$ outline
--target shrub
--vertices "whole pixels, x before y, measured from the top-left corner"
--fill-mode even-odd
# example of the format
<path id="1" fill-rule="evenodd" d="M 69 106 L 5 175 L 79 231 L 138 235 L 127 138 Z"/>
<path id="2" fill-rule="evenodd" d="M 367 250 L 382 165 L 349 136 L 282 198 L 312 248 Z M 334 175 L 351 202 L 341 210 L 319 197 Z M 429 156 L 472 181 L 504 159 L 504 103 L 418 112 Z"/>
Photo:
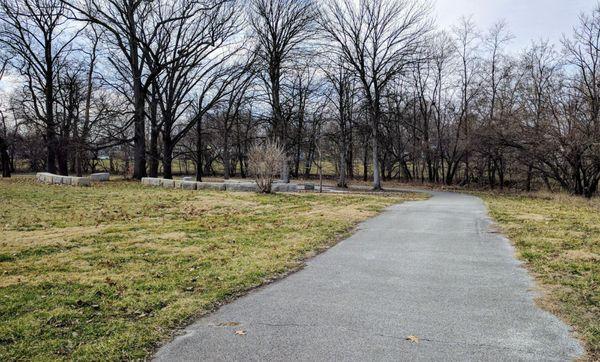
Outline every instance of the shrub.
<path id="1" fill-rule="evenodd" d="M 250 173 L 253 175 L 257 184 L 259 192 L 264 193 L 271 193 L 271 186 L 276 176 L 280 174 L 285 155 L 284 157 L 284 149 L 275 141 L 269 140 L 261 144 L 256 144 L 249 150 L 248 157 L 248 165 Z"/>

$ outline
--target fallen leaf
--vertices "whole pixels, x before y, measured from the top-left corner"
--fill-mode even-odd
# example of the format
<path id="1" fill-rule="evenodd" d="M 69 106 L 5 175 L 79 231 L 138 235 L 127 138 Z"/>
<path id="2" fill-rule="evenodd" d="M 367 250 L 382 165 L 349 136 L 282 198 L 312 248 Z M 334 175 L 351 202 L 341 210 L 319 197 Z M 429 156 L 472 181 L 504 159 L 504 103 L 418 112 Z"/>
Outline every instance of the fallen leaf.
<path id="1" fill-rule="evenodd" d="M 419 343 L 419 337 L 412 335 L 408 336 L 407 335 L 406 340 L 407 340 L 413 343 Z"/>
<path id="2" fill-rule="evenodd" d="M 244 330 L 236 330 L 234 333 L 237 335 L 246 335 L 246 331 Z"/>

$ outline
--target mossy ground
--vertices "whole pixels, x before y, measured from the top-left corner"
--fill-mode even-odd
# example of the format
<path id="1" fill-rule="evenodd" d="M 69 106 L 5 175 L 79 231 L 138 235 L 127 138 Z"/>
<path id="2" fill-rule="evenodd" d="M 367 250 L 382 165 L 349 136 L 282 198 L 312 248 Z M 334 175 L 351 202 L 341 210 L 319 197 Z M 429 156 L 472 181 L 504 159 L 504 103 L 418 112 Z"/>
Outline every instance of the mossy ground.
<path id="1" fill-rule="evenodd" d="M 304 259 L 330 246 L 350 231 L 353 226 L 391 204 L 423 197 L 415 194 L 348 195 L 286 194 L 273 195 L 146 188 L 134 182 L 114 181 L 88 188 L 35 184 L 31 177 L 17 177 L 11 180 L 0 179 L 0 360 L 52 360 L 57 359 L 102 360 L 142 359 L 149 356 L 157 345 L 192 318 L 211 310 L 220 303 L 299 267 Z"/>

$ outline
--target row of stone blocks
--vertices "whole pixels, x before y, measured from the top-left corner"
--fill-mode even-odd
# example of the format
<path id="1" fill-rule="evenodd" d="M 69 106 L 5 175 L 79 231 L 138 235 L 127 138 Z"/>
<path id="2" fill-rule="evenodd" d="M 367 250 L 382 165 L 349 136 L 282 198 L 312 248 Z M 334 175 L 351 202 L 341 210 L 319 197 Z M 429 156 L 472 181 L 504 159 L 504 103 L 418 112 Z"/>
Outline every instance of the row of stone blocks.
<path id="1" fill-rule="evenodd" d="M 52 173 L 41 172 L 36 174 L 36 178 L 37 182 L 49 184 L 69 185 L 74 186 L 91 186 L 91 179 L 86 177 L 65 176 L 52 174 Z"/>
<path id="2" fill-rule="evenodd" d="M 219 182 L 201 182 L 182 180 L 174 180 L 159 178 L 153 178 L 147 177 L 142 179 L 142 184 L 144 185 L 171 188 L 177 188 L 191 190 L 208 190 L 231 191 L 236 191 L 257 192 L 258 188 L 256 184 L 252 182 L 237 182 L 233 181 Z M 298 192 L 298 186 L 294 184 L 274 183 L 272 186 L 272 192 Z"/>

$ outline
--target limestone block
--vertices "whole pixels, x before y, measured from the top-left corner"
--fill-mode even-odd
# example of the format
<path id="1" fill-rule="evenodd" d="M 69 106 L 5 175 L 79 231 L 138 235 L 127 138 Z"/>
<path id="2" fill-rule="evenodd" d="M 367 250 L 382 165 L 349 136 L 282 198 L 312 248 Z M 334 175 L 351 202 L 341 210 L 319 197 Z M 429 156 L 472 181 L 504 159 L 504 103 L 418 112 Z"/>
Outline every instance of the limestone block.
<path id="1" fill-rule="evenodd" d="M 148 185 L 153 186 L 160 186 L 161 184 L 160 179 L 158 178 L 148 178 Z"/>
<path id="2" fill-rule="evenodd" d="M 36 175 L 36 181 L 42 183 L 51 183 L 52 181 L 52 174 L 45 172 L 38 172 Z"/>
<path id="3" fill-rule="evenodd" d="M 191 181 L 183 181 L 181 184 L 181 188 L 187 190 L 196 190 L 197 186 L 197 182 Z"/>
<path id="4" fill-rule="evenodd" d="M 298 190 L 298 185 L 294 184 L 275 183 L 273 184 L 272 185 L 272 192 L 297 192 Z"/>
<path id="5" fill-rule="evenodd" d="M 86 177 L 70 177 L 70 184 L 73 186 L 84 186 L 86 187 L 91 185 L 91 179 Z"/>
<path id="6" fill-rule="evenodd" d="M 226 190 L 226 185 L 225 183 L 213 182 L 197 182 L 197 189 L 202 190 L 217 190 L 222 191 Z"/>
<path id="7" fill-rule="evenodd" d="M 226 183 L 226 190 L 229 191 L 237 191 L 254 192 L 258 191 L 258 187 L 255 183 L 251 182 L 233 182 L 229 183 Z"/>
<path id="8" fill-rule="evenodd" d="M 162 187 L 167 188 L 174 188 L 175 186 L 175 181 L 170 179 L 160 179 L 161 185 Z"/>
<path id="9" fill-rule="evenodd" d="M 110 173 L 104 172 L 102 173 L 94 173 L 90 175 L 90 179 L 93 181 L 103 182 L 104 181 L 109 181 L 110 177 Z"/>

